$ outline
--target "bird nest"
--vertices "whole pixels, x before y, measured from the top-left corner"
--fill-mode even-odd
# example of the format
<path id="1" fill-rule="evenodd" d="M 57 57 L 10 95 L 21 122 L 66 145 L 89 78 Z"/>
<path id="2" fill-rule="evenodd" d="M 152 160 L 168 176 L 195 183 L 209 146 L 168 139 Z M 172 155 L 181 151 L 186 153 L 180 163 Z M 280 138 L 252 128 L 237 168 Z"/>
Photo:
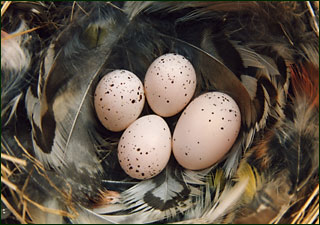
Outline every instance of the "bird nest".
<path id="1" fill-rule="evenodd" d="M 2 121 L 1 176 L 2 223 L 233 223 L 319 223 L 319 103 L 318 2 L 110 2 L 14 2 L 4 1 L 1 8 L 1 117 Z M 122 171 L 117 160 L 117 146 L 121 133 L 107 131 L 101 126 L 92 110 L 93 88 L 101 76 L 111 70 L 124 68 L 135 72 L 142 81 L 148 65 L 157 57 L 168 52 L 177 52 L 189 59 L 195 67 L 198 82 L 195 97 L 207 91 L 219 91 L 227 93 L 235 99 L 239 106 L 242 117 L 240 134 L 230 152 L 222 159 L 207 169 L 199 171 L 184 170 L 172 157 L 163 172 L 149 180 L 141 181 L 131 178 Z M 172 132 L 179 116 L 174 116 L 166 119 Z M 145 106 L 141 115 L 151 114 L 152 110 Z M 36 104 L 42 109 L 37 111 Z"/>

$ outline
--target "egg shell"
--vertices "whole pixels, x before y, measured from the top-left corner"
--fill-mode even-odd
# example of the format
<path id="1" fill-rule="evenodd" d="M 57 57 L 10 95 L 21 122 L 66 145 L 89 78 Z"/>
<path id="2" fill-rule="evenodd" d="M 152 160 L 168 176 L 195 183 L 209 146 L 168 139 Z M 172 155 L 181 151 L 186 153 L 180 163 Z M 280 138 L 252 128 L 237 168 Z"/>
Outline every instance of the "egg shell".
<path id="1" fill-rule="evenodd" d="M 157 175 L 164 169 L 168 162 L 171 154 L 171 134 L 168 126 L 164 119 L 156 115 L 147 115 L 138 119 L 134 122 L 125 130 L 120 139 L 118 146 L 118 156 L 119 162 L 123 170 L 130 176 L 137 179 L 148 179 Z"/>
<path id="2" fill-rule="evenodd" d="M 105 128 L 112 131 L 121 131 L 125 129 L 134 121 L 138 118 L 142 111 L 145 101 L 145 97 L 143 85 L 139 78 L 131 72 L 126 70 L 114 70 L 103 77 L 99 82 L 96 88 L 94 98 L 94 104 L 97 116 Z"/>
<path id="3" fill-rule="evenodd" d="M 181 115 L 176 125 L 173 136 L 173 154 L 180 165 L 187 169 L 196 170 L 208 168 L 219 160 L 230 150 L 236 139 L 240 130 L 241 122 L 241 117 L 239 108 L 235 101 L 228 95 L 220 92 L 208 92 L 197 97 L 190 103 Z"/>
<path id="4" fill-rule="evenodd" d="M 174 53 L 170 53 L 158 57 L 149 67 L 146 74 L 144 82 L 146 97 L 151 109 L 157 114 L 164 117 L 172 116 L 180 112 L 190 101 L 195 91 L 196 85 L 196 73 L 191 63 L 183 56 Z"/>

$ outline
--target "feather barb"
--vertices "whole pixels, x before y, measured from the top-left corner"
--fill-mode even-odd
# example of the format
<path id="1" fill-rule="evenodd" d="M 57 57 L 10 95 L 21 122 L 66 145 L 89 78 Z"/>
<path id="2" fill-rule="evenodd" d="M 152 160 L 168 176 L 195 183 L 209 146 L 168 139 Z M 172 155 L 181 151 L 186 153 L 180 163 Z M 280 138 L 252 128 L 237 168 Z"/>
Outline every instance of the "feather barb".
<path id="1" fill-rule="evenodd" d="M 319 110 L 319 68 L 316 68 L 313 64 L 309 63 L 308 63 L 304 65 L 295 65 L 295 64 L 290 67 L 291 73 L 292 85 L 294 93 L 296 97 L 300 97 L 305 96 L 306 98 L 310 103 L 310 107 L 317 107 Z"/>

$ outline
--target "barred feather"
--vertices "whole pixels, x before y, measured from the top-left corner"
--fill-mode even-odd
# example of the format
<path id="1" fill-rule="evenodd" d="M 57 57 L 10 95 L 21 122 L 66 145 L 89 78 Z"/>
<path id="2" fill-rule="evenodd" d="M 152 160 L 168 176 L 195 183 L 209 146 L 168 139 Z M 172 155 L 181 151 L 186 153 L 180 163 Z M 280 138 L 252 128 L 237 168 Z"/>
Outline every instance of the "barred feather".
<path id="1" fill-rule="evenodd" d="M 313 82 L 318 80 L 318 69 L 310 63 L 306 63 L 301 65 L 292 65 L 291 70 L 291 86 L 292 94 L 290 95 L 291 101 L 286 109 L 286 117 L 278 124 L 277 129 L 268 131 L 262 140 L 258 141 L 251 150 L 249 150 L 245 162 L 257 168 L 258 174 L 262 174 L 265 178 L 261 185 L 255 185 L 249 189 L 255 193 L 249 206 L 258 209 L 264 205 L 266 210 L 263 214 L 270 215 L 263 218 L 267 221 L 279 215 L 284 214 L 286 210 L 293 206 L 297 200 L 297 196 L 303 195 L 306 190 L 304 187 L 307 183 L 313 184 L 313 176 L 318 173 L 319 165 L 319 156 L 318 152 L 319 146 L 319 110 L 318 105 L 319 87 L 318 82 Z M 249 221 L 262 222 L 259 211 L 255 212 L 251 212 L 251 214 L 243 215 L 243 219 L 239 219 L 238 222 L 245 223 Z M 242 200 L 249 199 L 253 195 L 246 194 Z M 249 210 L 242 209 L 242 213 Z M 252 179 L 258 181 L 258 177 Z"/>

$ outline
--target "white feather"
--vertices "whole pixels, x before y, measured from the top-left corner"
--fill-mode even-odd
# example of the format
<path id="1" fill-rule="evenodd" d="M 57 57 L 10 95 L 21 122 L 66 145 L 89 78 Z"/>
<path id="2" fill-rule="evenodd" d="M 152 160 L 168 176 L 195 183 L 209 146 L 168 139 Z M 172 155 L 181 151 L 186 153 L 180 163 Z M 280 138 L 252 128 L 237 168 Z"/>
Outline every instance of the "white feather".
<path id="1" fill-rule="evenodd" d="M 18 36 L 2 41 L 1 42 L 1 68 L 14 73 L 17 73 L 22 71 L 26 71 L 29 67 L 31 59 L 30 55 L 27 50 L 23 50 L 22 46 L 24 39 L 28 36 L 24 35 L 18 35 Z M 28 29 L 26 23 L 22 21 L 20 27 L 14 32 L 10 35 L 14 35 Z"/>

